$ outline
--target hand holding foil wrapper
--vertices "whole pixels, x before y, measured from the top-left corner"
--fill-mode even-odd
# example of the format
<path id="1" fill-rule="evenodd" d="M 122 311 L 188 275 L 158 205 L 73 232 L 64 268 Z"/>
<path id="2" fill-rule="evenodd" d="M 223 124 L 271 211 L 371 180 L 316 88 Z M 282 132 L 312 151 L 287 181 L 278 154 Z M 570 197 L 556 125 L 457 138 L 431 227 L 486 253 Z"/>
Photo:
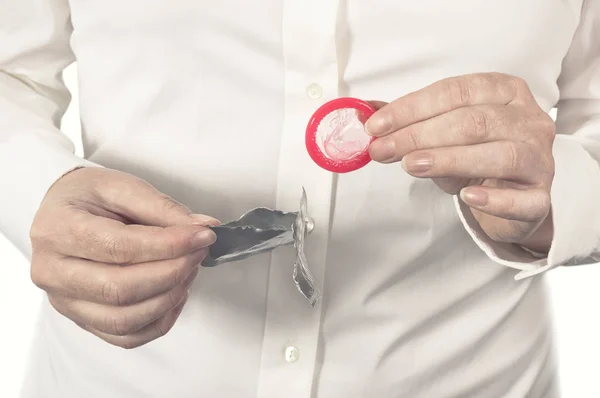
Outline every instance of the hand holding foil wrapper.
<path id="1" fill-rule="evenodd" d="M 293 279 L 298 289 L 314 307 L 321 298 L 321 294 L 309 269 L 304 251 L 305 238 L 312 228 L 312 222 L 308 215 L 307 208 L 307 196 L 303 188 L 298 212 L 283 212 L 262 207 L 250 210 L 237 220 L 220 226 L 210 227 L 217 236 L 217 241 L 210 247 L 209 256 L 203 261 L 203 266 L 211 267 L 224 263 L 243 259 L 259 253 L 270 251 L 278 247 L 293 244 L 296 251 L 293 273 Z"/>

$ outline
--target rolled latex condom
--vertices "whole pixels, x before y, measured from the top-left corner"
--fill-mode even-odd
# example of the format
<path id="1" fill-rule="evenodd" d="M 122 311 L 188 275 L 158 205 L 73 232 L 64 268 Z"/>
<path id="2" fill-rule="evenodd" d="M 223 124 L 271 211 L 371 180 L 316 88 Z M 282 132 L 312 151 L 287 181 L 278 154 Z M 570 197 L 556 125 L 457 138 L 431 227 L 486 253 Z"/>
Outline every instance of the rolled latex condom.
<path id="1" fill-rule="evenodd" d="M 367 134 L 365 124 L 368 119 L 376 110 L 371 104 L 359 99 L 348 97 L 344 97 L 335 99 L 324 104 L 315 111 L 307 125 L 305 141 L 307 150 L 313 161 L 322 168 L 328 171 L 336 173 L 345 173 L 357 170 L 365 166 L 372 160 L 368 151 L 370 143 L 376 138 Z"/>

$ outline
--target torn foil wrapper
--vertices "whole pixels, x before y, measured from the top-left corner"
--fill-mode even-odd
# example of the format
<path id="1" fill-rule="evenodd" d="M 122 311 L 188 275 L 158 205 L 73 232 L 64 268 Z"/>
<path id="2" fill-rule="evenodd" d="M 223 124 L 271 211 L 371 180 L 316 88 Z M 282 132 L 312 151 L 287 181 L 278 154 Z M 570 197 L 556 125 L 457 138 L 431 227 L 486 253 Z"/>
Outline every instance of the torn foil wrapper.
<path id="1" fill-rule="evenodd" d="M 284 212 L 261 207 L 250 210 L 237 220 L 220 226 L 210 227 L 217 234 L 217 240 L 210 248 L 209 255 L 201 265 L 210 267 L 225 263 L 239 260 L 283 246 L 293 244 L 296 254 L 293 270 L 293 279 L 297 288 L 308 300 L 311 306 L 315 306 L 321 298 L 321 293 L 309 269 L 304 250 L 306 236 L 310 233 L 314 225 L 307 212 L 307 198 L 305 190 L 303 189 L 298 212 Z"/>

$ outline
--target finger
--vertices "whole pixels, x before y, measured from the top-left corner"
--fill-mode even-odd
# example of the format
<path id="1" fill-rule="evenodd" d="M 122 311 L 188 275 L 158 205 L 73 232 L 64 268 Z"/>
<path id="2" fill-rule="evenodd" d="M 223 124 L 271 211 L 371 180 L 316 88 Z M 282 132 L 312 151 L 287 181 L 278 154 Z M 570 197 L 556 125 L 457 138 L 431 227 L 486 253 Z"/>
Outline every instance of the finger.
<path id="1" fill-rule="evenodd" d="M 477 185 L 481 183 L 482 179 L 475 180 L 467 178 L 446 178 L 442 177 L 440 178 L 434 178 L 432 179 L 438 187 L 447 193 L 451 195 L 455 195 L 459 193 L 461 189 L 467 186 L 472 185 Z"/>
<path id="2" fill-rule="evenodd" d="M 188 290 L 197 274 L 197 269 L 182 283 L 169 291 L 141 302 L 124 307 L 117 307 L 49 295 L 52 305 L 62 314 L 77 323 L 110 335 L 123 336 L 134 333 L 140 330 L 163 316 L 187 298 Z"/>
<path id="3" fill-rule="evenodd" d="M 370 152 L 373 160 L 385 162 L 388 158 L 393 157 L 398 160 L 410 153 L 417 150 L 451 146 L 464 146 L 503 140 L 526 141 L 528 137 L 527 133 L 530 129 L 523 125 L 527 123 L 528 118 L 522 116 L 523 112 L 519 108 L 495 105 L 480 105 L 464 108 L 460 108 L 430 119 L 413 124 L 373 141 L 370 148 Z"/>
<path id="4" fill-rule="evenodd" d="M 386 102 L 377 100 L 368 100 L 370 101 L 366 101 L 370 104 L 377 110 L 381 109 L 382 108 L 389 103 Z"/>
<path id="5" fill-rule="evenodd" d="M 173 328 L 185 305 L 187 298 L 179 304 L 161 318 L 141 329 L 133 333 L 122 336 L 118 336 L 105 333 L 88 326 L 81 325 L 79 326 L 112 345 L 127 349 L 131 349 L 139 347 L 159 338 L 166 335 Z"/>
<path id="6" fill-rule="evenodd" d="M 366 124 L 367 131 L 373 136 L 382 136 L 415 123 L 426 120 L 458 108 L 470 106 L 487 104 L 494 105 L 505 105 L 517 101 L 519 95 L 527 98 L 529 90 L 526 83 L 520 78 L 497 73 L 484 73 L 460 76 L 442 80 L 400 98 L 383 107 L 373 114 Z"/>
<path id="7" fill-rule="evenodd" d="M 538 153 L 527 144 L 510 141 L 498 141 L 496 142 L 468 146 L 452 147 L 445 147 L 413 152 L 401 159 L 403 168 L 410 174 L 416 177 L 438 178 L 444 177 L 474 179 L 485 178 L 503 179 L 526 184 L 546 184 L 544 171 L 546 167 Z"/>
<path id="8" fill-rule="evenodd" d="M 149 183 L 141 179 L 116 170 L 103 170 L 102 177 L 94 181 L 96 188 L 95 192 L 105 209 L 122 216 L 134 223 L 158 226 L 187 225 L 197 223 L 204 225 L 218 225 L 220 221 L 205 215 L 193 215 L 189 208 L 161 192 Z M 114 174 L 114 178 L 107 178 L 106 172 Z"/>
<path id="9" fill-rule="evenodd" d="M 50 293 L 75 299 L 116 306 L 124 306 L 142 301 L 168 291 L 181 283 L 194 271 L 207 255 L 207 249 L 202 249 L 188 255 L 169 260 L 133 264 L 126 266 L 119 266 L 111 264 L 97 263 L 92 261 L 74 258 L 63 258 L 50 263 L 39 264 L 35 258 L 32 262 L 32 278 L 37 286 Z"/>
<path id="10" fill-rule="evenodd" d="M 100 262 L 126 264 L 177 258 L 210 245 L 215 242 L 216 236 L 213 231 L 200 225 L 173 226 L 164 228 L 160 227 L 125 224 L 117 220 L 95 216 L 83 210 L 77 211 L 70 210 L 64 214 L 65 222 L 51 227 L 50 232 L 37 225 L 38 229 L 32 228 L 31 234 L 32 244 L 40 245 L 67 256 L 83 258 Z"/>
<path id="11" fill-rule="evenodd" d="M 540 189 L 527 189 L 523 190 L 513 189 L 503 189 L 490 187 L 476 186 L 472 186 L 461 189 L 460 196 L 461 200 L 470 207 L 481 212 L 504 219 L 510 220 L 530 222 L 537 222 L 545 219 L 550 211 L 550 195 L 546 190 Z"/>

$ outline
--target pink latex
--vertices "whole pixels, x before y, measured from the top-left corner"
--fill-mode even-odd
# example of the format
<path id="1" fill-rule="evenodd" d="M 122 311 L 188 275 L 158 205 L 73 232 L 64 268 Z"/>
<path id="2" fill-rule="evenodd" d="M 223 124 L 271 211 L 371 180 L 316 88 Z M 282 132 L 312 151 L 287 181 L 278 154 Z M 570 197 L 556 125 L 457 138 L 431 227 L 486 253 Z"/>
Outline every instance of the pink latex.
<path id="1" fill-rule="evenodd" d="M 316 141 L 324 155 L 333 160 L 341 161 L 351 159 L 366 151 L 369 145 L 371 138 L 366 132 L 363 123 L 359 120 L 357 110 L 350 108 L 344 108 L 332 112 L 325 117 L 318 126 L 316 136 Z"/>

